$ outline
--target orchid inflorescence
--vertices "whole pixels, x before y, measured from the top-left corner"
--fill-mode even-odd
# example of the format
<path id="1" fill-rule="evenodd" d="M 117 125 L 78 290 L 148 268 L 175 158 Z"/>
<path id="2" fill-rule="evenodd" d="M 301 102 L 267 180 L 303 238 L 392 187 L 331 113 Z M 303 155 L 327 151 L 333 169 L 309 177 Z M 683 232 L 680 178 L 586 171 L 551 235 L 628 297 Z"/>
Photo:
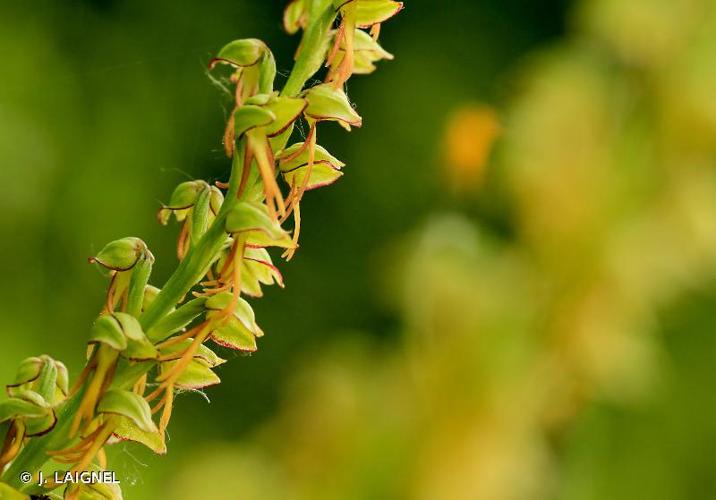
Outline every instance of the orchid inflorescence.
<path id="1" fill-rule="evenodd" d="M 354 74 L 372 73 L 378 60 L 393 58 L 377 43 L 381 24 L 402 9 L 402 3 L 389 0 L 292 0 L 284 12 L 284 28 L 290 33 L 303 32 L 293 69 L 282 91 L 275 91 L 276 62 L 269 48 L 258 39 L 235 40 L 223 47 L 209 65 L 231 90 L 232 106 L 223 138 L 224 150 L 233 163 L 229 182 L 212 185 L 200 180 L 181 182 L 157 216 L 164 226 L 174 219 L 181 225 L 177 246 L 179 266 L 161 290 L 149 284 L 154 258 L 144 241 L 131 237 L 113 241 L 90 259 L 109 279 L 106 302 L 90 333 L 87 363 L 72 387 L 64 364 L 44 355 L 23 360 L 13 383 L 6 386 L 9 398 L 0 404 L 0 431 L 5 438 L 0 451 L 0 498 L 28 498 L 28 493 L 58 497 L 59 486 L 51 480 L 22 484 L 19 473 L 29 471 L 36 479 L 41 471 L 65 467 L 71 472 L 107 469 L 105 446 L 125 439 L 141 443 L 158 453 L 166 453 L 166 429 L 171 417 L 174 398 L 178 392 L 199 390 L 221 382 L 213 369 L 225 362 L 205 342 L 247 353 L 257 350 L 257 339 L 263 335 L 250 305 L 242 296 L 261 297 L 263 287 L 284 282 L 267 249 L 278 246 L 289 260 L 297 250 L 301 224 L 300 205 L 305 192 L 337 181 L 345 165 L 317 143 L 317 124 L 332 120 L 348 130 L 363 124 L 344 92 L 346 81 Z M 121 498 L 121 490 L 114 484 L 69 484 L 64 489 L 64 498 Z M 297 122 L 307 123 L 306 140 L 290 144 Z M 305 83 L 323 67 L 327 67 L 323 83 L 304 89 Z M 292 216 L 292 232 L 282 226 Z"/>

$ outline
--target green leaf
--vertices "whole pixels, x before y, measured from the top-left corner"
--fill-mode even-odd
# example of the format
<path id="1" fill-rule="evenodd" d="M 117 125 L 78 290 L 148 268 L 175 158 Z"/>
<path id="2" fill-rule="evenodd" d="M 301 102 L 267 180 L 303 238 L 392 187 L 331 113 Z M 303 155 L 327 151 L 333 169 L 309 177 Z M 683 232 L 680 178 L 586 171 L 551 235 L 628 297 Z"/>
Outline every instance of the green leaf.
<path id="1" fill-rule="evenodd" d="M 111 242 L 104 247 L 97 255 L 89 259 L 91 263 L 95 263 L 107 269 L 118 271 L 126 271 L 133 268 L 141 257 L 147 250 L 146 244 L 141 239 L 134 237 L 129 237 Z"/>
<path id="2" fill-rule="evenodd" d="M 348 127 L 352 126 L 359 127 L 362 125 L 362 119 L 355 111 L 348 100 L 343 90 L 336 88 L 330 83 L 317 85 L 311 88 L 306 91 L 305 96 L 308 100 L 308 106 L 305 112 L 306 115 L 316 121 L 336 121 Z"/>
<path id="3" fill-rule="evenodd" d="M 135 393 L 127 390 L 112 389 L 106 392 L 98 404 L 97 409 L 97 413 L 106 413 L 120 415 L 129 419 L 140 429 L 146 432 L 158 432 L 156 426 L 151 418 L 151 411 L 149 406 L 143 398 Z"/>
<path id="4" fill-rule="evenodd" d="M 276 246 L 286 248 L 292 248 L 295 246 L 288 233 L 281 228 L 279 223 L 270 217 L 265 206 L 259 203 L 245 202 L 240 202 L 235 205 L 227 215 L 226 226 L 227 232 L 234 234 L 247 233 L 247 244 L 253 246 L 258 246 L 262 247 L 271 246 Z"/>
<path id="5" fill-rule="evenodd" d="M 224 46 L 210 64 L 211 68 L 217 63 L 225 63 L 237 67 L 248 67 L 257 64 L 264 55 L 268 52 L 268 48 L 261 40 L 255 39 L 240 39 L 231 42 Z"/>
<path id="6" fill-rule="evenodd" d="M 124 333 L 123 328 L 119 321 L 114 315 L 108 314 L 104 314 L 97 319 L 92 327 L 88 344 L 104 344 L 109 346 L 116 351 L 123 351 L 127 346 L 127 339 Z"/>
<path id="7" fill-rule="evenodd" d="M 268 110 L 275 115 L 275 119 L 270 125 L 266 126 L 265 130 L 267 137 L 273 137 L 282 133 L 290 127 L 300 116 L 306 108 L 308 104 L 306 100 L 301 98 L 281 97 L 275 97 L 263 108 Z"/>
<path id="8" fill-rule="evenodd" d="M 130 440 L 144 445 L 153 451 L 158 454 L 165 454 L 167 450 L 165 442 L 158 430 L 155 432 L 148 432 L 138 427 L 131 419 L 124 417 L 119 417 L 119 423 L 117 427 L 114 431 L 115 438 L 119 440 Z"/>
<path id="9" fill-rule="evenodd" d="M 236 138 L 239 138 L 248 131 L 258 127 L 268 126 L 274 122 L 277 118 L 275 114 L 269 110 L 257 105 L 245 104 L 236 110 L 234 114 L 234 126 Z"/>
<path id="10" fill-rule="evenodd" d="M 369 27 L 375 24 L 384 22 L 397 14 L 403 7 L 403 3 L 390 0 L 353 0 L 357 2 L 355 14 L 356 18 L 356 24 L 360 27 Z"/>

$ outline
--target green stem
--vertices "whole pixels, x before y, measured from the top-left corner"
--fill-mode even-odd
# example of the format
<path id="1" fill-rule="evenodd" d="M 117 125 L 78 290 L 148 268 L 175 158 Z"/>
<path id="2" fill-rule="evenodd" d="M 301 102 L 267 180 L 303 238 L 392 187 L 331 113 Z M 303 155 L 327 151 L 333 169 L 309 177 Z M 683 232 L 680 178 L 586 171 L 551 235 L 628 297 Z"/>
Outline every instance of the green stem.
<path id="1" fill-rule="evenodd" d="M 305 30 L 299 47 L 299 53 L 290 76 L 280 95 L 292 97 L 299 94 L 308 80 L 318 71 L 323 64 L 327 47 L 327 34 L 337 15 L 331 1 L 328 6 L 324 7 L 320 14 L 315 17 Z"/>

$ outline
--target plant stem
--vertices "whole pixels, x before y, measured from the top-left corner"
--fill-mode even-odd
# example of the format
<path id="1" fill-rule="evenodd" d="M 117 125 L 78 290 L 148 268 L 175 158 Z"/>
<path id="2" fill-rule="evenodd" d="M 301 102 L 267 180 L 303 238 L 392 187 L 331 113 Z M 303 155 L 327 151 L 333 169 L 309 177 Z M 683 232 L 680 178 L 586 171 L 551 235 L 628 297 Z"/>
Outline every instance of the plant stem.
<path id="1" fill-rule="evenodd" d="M 284 96 L 293 97 L 299 94 L 308 80 L 320 69 L 324 60 L 324 46 L 326 39 L 326 35 L 337 15 L 333 6 L 330 1 L 322 12 L 314 18 L 304 32 L 299 48 L 299 54 L 292 71 L 281 93 Z"/>

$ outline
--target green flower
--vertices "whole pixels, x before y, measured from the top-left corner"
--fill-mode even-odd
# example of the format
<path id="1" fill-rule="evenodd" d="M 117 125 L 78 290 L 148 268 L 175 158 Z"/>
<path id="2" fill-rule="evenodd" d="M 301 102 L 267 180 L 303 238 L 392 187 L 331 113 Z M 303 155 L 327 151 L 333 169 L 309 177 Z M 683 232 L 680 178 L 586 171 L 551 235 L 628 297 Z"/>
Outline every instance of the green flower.
<path id="1" fill-rule="evenodd" d="M 329 185 L 334 182 L 343 175 L 341 171 L 345 164 L 333 156 L 324 148 L 319 145 L 315 146 L 313 158 L 313 166 L 309 173 L 310 151 L 306 142 L 299 142 L 284 150 L 278 155 L 279 169 L 285 181 L 293 189 L 299 186 L 305 186 L 306 191 Z"/>
<path id="2" fill-rule="evenodd" d="M 140 313 L 144 302 L 145 291 L 155 258 L 141 238 L 130 237 L 110 242 L 95 256 L 88 259 L 92 263 L 97 264 L 99 268 L 108 274 L 111 279 L 105 307 L 105 312 L 111 312 L 122 303 L 128 313 L 136 315 Z"/>
<path id="3" fill-rule="evenodd" d="M 163 226 L 168 223 L 173 214 L 177 221 L 183 223 L 177 245 L 177 256 L 181 261 L 189 249 L 197 243 L 208 229 L 216 217 L 224 200 L 223 194 L 216 186 L 212 186 L 201 180 L 184 182 L 178 185 L 171 196 L 169 204 L 163 205 L 158 214 L 158 220 Z"/>
<path id="4" fill-rule="evenodd" d="M 375 63 L 382 60 L 391 60 L 395 57 L 390 53 L 383 49 L 376 39 L 366 32 L 360 29 L 356 29 L 354 33 L 352 48 L 353 67 L 352 74 L 369 74 L 376 70 Z M 339 40 L 337 52 L 331 63 L 332 71 L 336 71 L 343 63 L 346 57 L 347 50 L 345 40 Z"/>

